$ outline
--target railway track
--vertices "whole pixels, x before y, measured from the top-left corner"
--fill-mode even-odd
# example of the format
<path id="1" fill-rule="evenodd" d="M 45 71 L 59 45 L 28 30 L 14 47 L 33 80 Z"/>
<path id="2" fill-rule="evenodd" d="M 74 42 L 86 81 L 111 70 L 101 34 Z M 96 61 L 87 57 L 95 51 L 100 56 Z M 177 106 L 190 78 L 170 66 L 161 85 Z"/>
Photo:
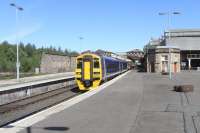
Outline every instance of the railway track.
<path id="1" fill-rule="evenodd" d="M 79 91 L 76 84 L 75 84 L 67 87 L 61 88 L 36 95 L 19 100 L 7 104 L 1 105 L 0 106 L 0 126 L 3 126 L 7 124 L 23 118 L 32 114 L 40 111 L 47 108 L 66 100 L 67 100 L 80 94 L 82 93 L 84 93 Z"/>

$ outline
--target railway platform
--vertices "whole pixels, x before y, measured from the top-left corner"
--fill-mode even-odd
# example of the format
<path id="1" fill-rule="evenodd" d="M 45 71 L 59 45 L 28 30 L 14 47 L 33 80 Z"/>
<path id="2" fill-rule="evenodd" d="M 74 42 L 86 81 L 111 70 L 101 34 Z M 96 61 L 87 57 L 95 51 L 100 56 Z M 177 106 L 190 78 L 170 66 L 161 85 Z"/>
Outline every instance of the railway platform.
<path id="1" fill-rule="evenodd" d="M 9 133 L 13 132 L 26 133 L 44 133 L 53 132 L 82 133 L 200 133 L 200 124 L 199 126 L 200 118 L 200 103 L 198 102 L 200 99 L 200 88 L 198 88 L 200 84 L 198 80 L 200 76 L 196 73 L 190 74 L 178 74 L 172 77 L 175 79 L 170 81 L 166 75 L 138 73 L 131 71 L 102 85 L 98 90 L 87 92 L 68 101 L 62 103 L 51 108 L 1 128 L 0 127 L 0 132 L 5 132 Z M 172 91 L 174 85 L 185 81 L 192 84 L 195 86 L 195 92 L 181 93 Z"/>
<path id="2" fill-rule="evenodd" d="M 18 82 L 16 79 L 6 80 L 1 80 L 0 83 L 0 105 L 8 104 L 9 103 L 29 97 L 33 96 L 60 88 L 72 85 L 73 84 L 75 84 L 74 73 L 75 72 L 67 72 L 63 73 L 51 74 L 37 76 L 21 78 L 20 79 Z M 1 126 L 1 122 L 0 120 L 0 124 Z"/>
<path id="3" fill-rule="evenodd" d="M 0 91 L 10 90 L 11 89 L 21 87 L 32 85 L 34 85 L 40 83 L 56 80 L 68 77 L 72 77 L 74 76 L 74 72 L 67 72 L 65 73 L 50 74 L 44 75 L 36 76 L 21 78 L 18 82 L 16 79 L 4 80 L 0 80 Z"/>

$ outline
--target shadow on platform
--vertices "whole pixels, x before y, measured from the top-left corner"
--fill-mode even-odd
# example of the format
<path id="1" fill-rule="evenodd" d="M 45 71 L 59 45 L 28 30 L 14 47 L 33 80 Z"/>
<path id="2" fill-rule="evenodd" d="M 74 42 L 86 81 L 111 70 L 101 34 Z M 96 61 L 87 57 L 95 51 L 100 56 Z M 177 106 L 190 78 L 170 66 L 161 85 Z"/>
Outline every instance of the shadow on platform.
<path id="1" fill-rule="evenodd" d="M 38 127 L 27 127 L 26 129 L 27 133 L 32 133 L 32 129 L 42 129 L 52 131 L 65 131 L 69 130 L 69 127 L 42 127 L 44 128 L 40 127 L 42 128 Z"/>
<path id="2" fill-rule="evenodd" d="M 6 128 L 24 128 L 24 132 L 27 133 L 33 133 L 32 131 L 33 129 L 46 130 L 50 132 L 50 131 L 53 132 L 53 131 L 58 132 L 56 131 L 61 132 L 67 131 L 71 128 L 67 127 L 58 127 L 60 126 L 56 127 L 58 126 L 46 127 L 20 127 L 16 126 L 18 127 L 8 125 L 8 126 L 3 127 Z M 34 131 L 34 133 L 35 133 L 38 131 Z"/>

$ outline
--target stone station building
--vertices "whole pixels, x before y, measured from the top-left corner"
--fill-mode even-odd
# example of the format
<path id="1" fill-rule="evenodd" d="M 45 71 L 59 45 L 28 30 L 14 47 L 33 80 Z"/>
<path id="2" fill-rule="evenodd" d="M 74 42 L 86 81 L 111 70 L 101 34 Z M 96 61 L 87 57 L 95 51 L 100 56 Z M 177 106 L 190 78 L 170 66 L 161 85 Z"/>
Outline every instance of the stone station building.
<path id="1" fill-rule="evenodd" d="M 153 39 L 146 45 L 144 49 L 145 53 L 145 57 L 146 61 L 145 65 L 147 73 L 148 72 L 169 72 L 169 67 L 170 55 L 171 57 L 171 71 L 175 73 L 176 72 L 180 72 L 180 70 L 200 70 L 200 29 L 177 29 L 173 30 L 170 30 L 170 32 L 165 32 L 163 37 L 159 39 Z"/>
<path id="2" fill-rule="evenodd" d="M 175 73 L 178 72 L 180 72 L 180 50 L 178 48 L 165 46 L 156 46 L 158 47 L 149 50 L 148 52 L 148 56 L 145 58 L 147 58 L 146 62 L 147 66 L 147 71 L 150 72 L 168 72 L 169 70 L 169 60 L 171 63 L 170 62 L 171 71 Z M 170 51 L 170 55 L 169 53 Z"/>

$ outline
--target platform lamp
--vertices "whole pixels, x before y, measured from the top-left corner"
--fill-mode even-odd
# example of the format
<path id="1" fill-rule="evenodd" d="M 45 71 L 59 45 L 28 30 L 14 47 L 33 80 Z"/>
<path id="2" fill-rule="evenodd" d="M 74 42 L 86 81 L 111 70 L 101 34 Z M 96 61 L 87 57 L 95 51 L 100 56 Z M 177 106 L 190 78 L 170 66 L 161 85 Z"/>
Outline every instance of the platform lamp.
<path id="1" fill-rule="evenodd" d="M 168 16 L 168 29 L 167 27 L 168 31 L 168 39 L 169 37 L 168 42 L 170 42 L 171 38 L 170 25 L 171 27 L 171 19 L 172 15 L 179 15 L 182 13 L 178 12 L 172 12 L 168 11 L 170 12 L 160 12 L 159 15 L 161 16 L 165 15 Z M 168 60 L 169 74 L 169 79 L 171 80 L 172 79 L 171 68 L 171 50 L 169 46 L 169 60 L 168 58 L 169 62 Z"/>
<path id="2" fill-rule="evenodd" d="M 14 3 L 12 3 L 9 5 L 15 8 L 15 13 L 16 11 L 15 15 L 16 21 L 16 39 L 17 53 L 17 60 L 16 64 L 17 74 L 17 81 L 19 81 L 19 77 L 20 79 L 19 74 L 20 63 L 19 60 L 19 46 L 17 41 L 18 33 L 18 11 L 23 11 L 24 9 L 23 8 L 19 6 Z"/>
<path id="3" fill-rule="evenodd" d="M 81 55 L 82 47 L 82 40 L 85 38 L 81 36 L 78 37 L 78 38 L 80 41 L 80 53 Z"/>

